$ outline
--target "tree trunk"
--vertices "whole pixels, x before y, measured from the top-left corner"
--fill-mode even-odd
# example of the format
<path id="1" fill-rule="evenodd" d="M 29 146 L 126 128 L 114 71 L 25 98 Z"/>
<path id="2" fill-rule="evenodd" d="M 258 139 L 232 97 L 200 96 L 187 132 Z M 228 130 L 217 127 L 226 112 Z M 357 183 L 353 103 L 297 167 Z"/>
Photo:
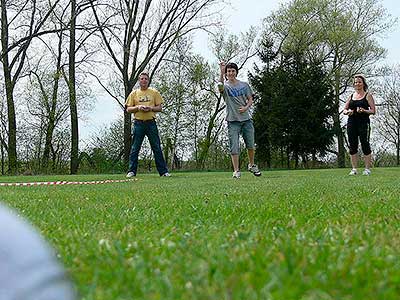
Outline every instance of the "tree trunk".
<path id="1" fill-rule="evenodd" d="M 6 92 L 8 115 L 8 174 L 17 174 L 18 170 L 17 158 L 16 143 L 16 118 L 14 101 L 13 96 L 13 89 L 11 79 L 11 75 L 5 65 L 4 70 L 6 85 Z"/>
<path id="2" fill-rule="evenodd" d="M 126 112 L 124 112 L 124 158 L 124 162 L 126 166 L 127 167 L 129 163 L 129 159 L 132 141 L 132 123 L 131 114 Z"/>
<path id="3" fill-rule="evenodd" d="M 47 126 L 46 131 L 45 145 L 43 154 L 42 159 L 42 168 L 47 171 L 48 169 L 50 158 L 50 154 L 52 143 L 54 130 L 56 126 L 56 112 L 58 96 L 59 81 L 60 77 L 61 66 L 62 48 L 61 50 L 62 44 L 62 33 L 59 37 L 58 52 L 57 63 L 55 79 L 53 87 L 51 102 L 49 113 L 49 117 Z"/>
<path id="4" fill-rule="evenodd" d="M 176 109 L 176 113 L 174 121 L 174 131 L 172 141 L 170 139 L 170 144 L 169 146 L 171 151 L 170 158 L 171 156 L 170 162 L 170 166 L 171 170 L 173 170 L 178 166 L 175 164 L 177 160 L 176 152 L 178 140 L 178 135 L 180 130 L 179 126 L 180 122 L 180 118 L 182 114 L 181 112 L 183 104 L 182 94 L 181 96 L 180 94 L 178 104 Z M 179 79 L 178 78 L 179 85 L 181 84 Z M 170 159 L 167 157 L 165 157 L 165 159 Z"/>
<path id="5" fill-rule="evenodd" d="M 337 163 L 339 168 L 344 168 L 345 166 L 345 154 L 344 139 L 344 135 L 341 127 L 340 120 L 339 112 L 337 111 L 334 116 L 334 123 L 335 133 L 337 138 L 338 148 L 337 159 Z"/>
<path id="6" fill-rule="evenodd" d="M 316 153 L 312 153 L 312 164 L 311 166 L 313 169 L 317 167 L 317 158 Z"/>
<path id="7" fill-rule="evenodd" d="M 18 170 L 17 160 L 16 141 L 16 118 L 14 101 L 13 97 L 13 93 L 14 85 L 12 81 L 11 74 L 11 70 L 9 66 L 8 45 L 8 22 L 6 2 L 7 1 L 1 0 L 1 32 L 2 54 L 3 71 L 5 83 L 6 95 L 7 102 L 8 122 L 8 144 L 7 148 L 8 154 L 8 173 L 12 174 L 16 174 Z"/>
<path id="8" fill-rule="evenodd" d="M 399 166 L 400 164 L 400 112 L 398 112 L 397 117 L 397 124 L 398 124 L 397 129 L 397 133 L 396 150 L 396 165 Z"/>
<path id="9" fill-rule="evenodd" d="M 50 152 L 53 135 L 54 129 L 55 129 L 54 120 L 50 119 L 46 131 L 45 145 L 43 154 L 42 159 L 42 166 L 43 170 L 47 171 L 48 169 L 49 162 L 50 158 Z"/>
<path id="10" fill-rule="evenodd" d="M 70 173 L 73 174 L 77 174 L 78 169 L 79 165 L 79 145 L 78 122 L 78 117 L 76 96 L 75 67 L 75 44 L 76 22 L 76 0 L 71 0 L 71 19 L 70 38 L 69 61 L 69 90 L 71 122 L 71 150 Z"/>
<path id="11" fill-rule="evenodd" d="M 205 164 L 208 157 L 210 148 L 213 144 L 217 135 L 219 130 L 217 130 L 214 137 L 212 135 L 213 129 L 215 126 L 215 121 L 223 109 L 224 107 L 220 108 L 220 106 L 222 99 L 222 98 L 221 94 L 218 98 L 214 111 L 208 122 L 207 130 L 206 135 L 204 139 L 204 143 L 202 143 L 202 146 L 200 150 L 199 159 L 199 163 L 202 169 L 206 168 L 205 167 Z"/>
<path id="12" fill-rule="evenodd" d="M 174 169 L 173 168 L 173 159 L 170 160 L 171 154 L 173 152 L 171 138 L 169 137 L 166 138 L 166 143 L 164 147 L 163 148 L 164 156 L 166 163 L 170 170 Z M 170 161 L 172 161 L 171 165 L 170 162 Z"/>
<path id="13" fill-rule="evenodd" d="M 266 153 L 265 156 L 266 154 L 265 158 L 266 157 L 267 168 L 271 169 L 272 162 L 270 161 L 272 161 L 271 154 L 271 147 L 269 135 L 266 136 L 268 136 L 267 139 L 267 148 L 265 149 Z"/>
<path id="14" fill-rule="evenodd" d="M 287 169 L 290 169 L 290 153 L 288 148 L 286 148 L 286 155 L 287 165 Z"/>
<path id="15" fill-rule="evenodd" d="M 337 163 L 339 168 L 344 168 L 345 166 L 345 156 L 344 137 L 343 132 L 341 127 L 340 116 L 340 81 L 339 72 L 336 72 L 334 82 L 335 104 L 336 110 L 335 108 L 335 113 L 333 117 L 335 132 L 337 138 L 338 148 L 337 159 Z"/>
<path id="16" fill-rule="evenodd" d="M 1 174 L 4 175 L 4 150 L 3 143 L 0 143 L 1 157 Z"/>

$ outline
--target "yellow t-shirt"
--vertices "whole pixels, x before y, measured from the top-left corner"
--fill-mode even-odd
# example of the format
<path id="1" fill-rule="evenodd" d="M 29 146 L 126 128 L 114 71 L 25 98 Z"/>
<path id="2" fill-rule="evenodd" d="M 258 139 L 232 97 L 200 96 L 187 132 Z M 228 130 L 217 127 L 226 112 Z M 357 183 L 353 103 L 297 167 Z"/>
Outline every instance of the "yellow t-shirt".
<path id="1" fill-rule="evenodd" d="M 152 88 L 149 88 L 145 90 L 137 89 L 132 91 L 129 95 L 125 103 L 127 107 L 131 107 L 139 105 L 153 106 L 157 106 L 163 103 L 163 99 L 158 91 Z M 141 111 L 137 111 L 134 115 L 135 119 L 140 120 L 150 120 L 155 118 L 155 112 L 151 111 L 147 112 Z"/>

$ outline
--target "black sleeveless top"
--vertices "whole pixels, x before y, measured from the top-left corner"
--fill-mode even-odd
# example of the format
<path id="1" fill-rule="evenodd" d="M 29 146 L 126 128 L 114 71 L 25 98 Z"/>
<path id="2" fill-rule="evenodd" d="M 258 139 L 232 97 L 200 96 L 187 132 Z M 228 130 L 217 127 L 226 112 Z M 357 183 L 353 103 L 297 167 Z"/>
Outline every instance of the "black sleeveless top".
<path id="1" fill-rule="evenodd" d="M 348 116 L 348 123 L 357 122 L 364 122 L 368 123 L 370 122 L 369 118 L 369 114 L 365 113 L 357 113 L 357 109 L 358 107 L 363 108 L 367 110 L 370 108 L 367 98 L 367 92 L 364 97 L 362 99 L 358 100 L 353 100 L 353 93 L 351 96 L 348 109 L 353 110 L 353 114 L 350 116 Z"/>

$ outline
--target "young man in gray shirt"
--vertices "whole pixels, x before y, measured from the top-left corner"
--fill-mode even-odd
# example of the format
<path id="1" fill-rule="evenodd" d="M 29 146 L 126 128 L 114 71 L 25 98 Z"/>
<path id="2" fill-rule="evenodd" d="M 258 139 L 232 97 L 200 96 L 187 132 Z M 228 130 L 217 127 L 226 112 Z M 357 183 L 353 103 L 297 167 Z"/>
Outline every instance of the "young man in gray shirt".
<path id="1" fill-rule="evenodd" d="M 239 140 L 241 134 L 247 147 L 249 161 L 248 170 L 256 176 L 261 176 L 261 173 L 254 161 L 255 152 L 254 129 L 249 110 L 253 102 L 253 92 L 248 83 L 240 81 L 236 78 L 238 74 L 238 66 L 234 63 L 228 63 L 220 62 L 220 81 L 218 85 L 218 88 L 226 103 L 226 119 L 228 123 L 228 131 L 231 157 L 233 166 L 233 178 L 239 179 L 241 175 L 239 167 L 239 155 L 240 153 Z"/>

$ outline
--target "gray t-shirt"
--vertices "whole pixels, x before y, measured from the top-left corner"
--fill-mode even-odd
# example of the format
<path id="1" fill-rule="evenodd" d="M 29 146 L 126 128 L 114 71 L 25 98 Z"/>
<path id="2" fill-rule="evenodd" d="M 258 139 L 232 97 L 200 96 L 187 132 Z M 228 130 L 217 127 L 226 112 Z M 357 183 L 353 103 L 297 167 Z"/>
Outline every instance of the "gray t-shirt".
<path id="1" fill-rule="evenodd" d="M 58 262 L 54 252 L 33 228 L 11 211 L 0 205 L 0 300 L 72 300 L 77 298 L 74 290 L 63 269 Z"/>
<path id="2" fill-rule="evenodd" d="M 232 84 L 228 81 L 225 81 L 224 88 L 223 97 L 226 103 L 226 121 L 245 121 L 251 118 L 250 114 L 248 110 L 246 112 L 242 113 L 239 112 L 239 108 L 246 105 L 248 100 L 248 96 L 252 96 L 253 92 L 251 88 L 248 83 L 237 80 L 236 84 Z"/>

